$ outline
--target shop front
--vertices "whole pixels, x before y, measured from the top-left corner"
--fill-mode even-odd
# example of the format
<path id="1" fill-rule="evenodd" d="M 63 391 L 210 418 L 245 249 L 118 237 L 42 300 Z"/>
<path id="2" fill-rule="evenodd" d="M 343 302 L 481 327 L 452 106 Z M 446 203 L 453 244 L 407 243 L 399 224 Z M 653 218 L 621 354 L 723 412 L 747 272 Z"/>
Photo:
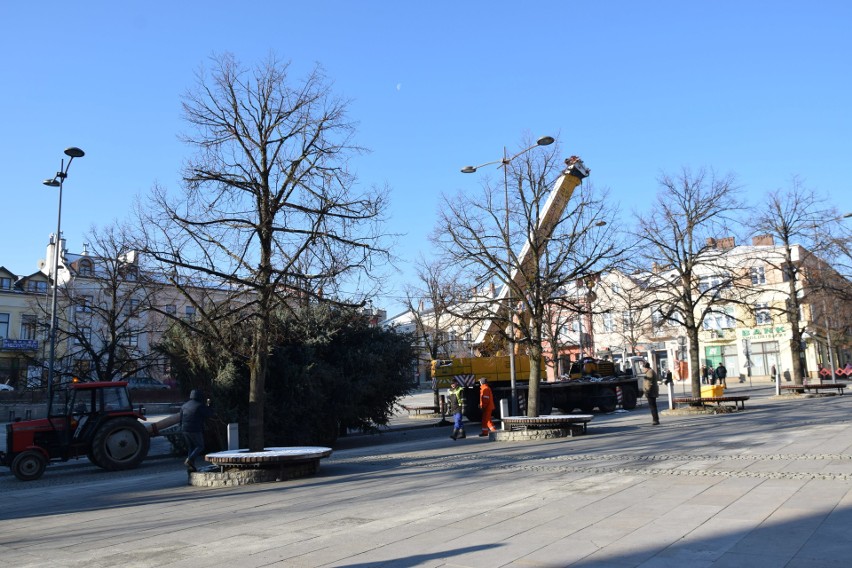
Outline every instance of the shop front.
<path id="1" fill-rule="evenodd" d="M 780 375 L 783 380 L 792 380 L 792 354 L 790 348 L 790 340 L 791 334 L 789 325 L 775 325 L 745 328 L 740 328 L 737 333 L 741 338 L 739 357 L 743 362 L 743 369 L 748 376 L 759 379 L 771 379 L 773 366 Z"/>

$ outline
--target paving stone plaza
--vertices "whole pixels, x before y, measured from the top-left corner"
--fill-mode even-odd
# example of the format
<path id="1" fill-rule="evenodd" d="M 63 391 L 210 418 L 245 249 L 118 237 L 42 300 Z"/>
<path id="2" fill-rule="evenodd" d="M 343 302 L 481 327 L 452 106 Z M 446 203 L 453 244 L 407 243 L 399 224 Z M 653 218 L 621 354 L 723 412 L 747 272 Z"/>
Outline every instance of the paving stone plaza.
<path id="1" fill-rule="evenodd" d="M 774 396 L 773 386 L 732 384 L 728 391 L 751 396 L 745 411 L 714 415 L 661 414 L 662 425 L 653 427 L 647 407 L 594 417 L 583 436 L 500 443 L 485 438 L 449 439 L 451 429 L 401 415 L 381 436 L 352 436 L 342 441 L 314 476 L 282 482 L 224 488 L 191 487 L 179 458 L 154 455 L 135 471 L 108 473 L 87 465 L 51 466 L 41 480 L 23 484 L 6 470 L 0 473 L 0 566 L 29 567 L 388 567 L 732 567 L 846 567 L 852 562 L 852 396 Z"/>

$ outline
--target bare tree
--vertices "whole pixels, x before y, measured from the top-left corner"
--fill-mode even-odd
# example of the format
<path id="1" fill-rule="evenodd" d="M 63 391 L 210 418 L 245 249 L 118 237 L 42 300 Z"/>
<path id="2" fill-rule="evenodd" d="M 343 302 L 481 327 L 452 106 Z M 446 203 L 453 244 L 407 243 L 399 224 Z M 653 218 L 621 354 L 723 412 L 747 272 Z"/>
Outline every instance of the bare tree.
<path id="1" fill-rule="evenodd" d="M 481 195 L 460 194 L 454 197 L 445 196 L 432 239 L 443 253 L 445 262 L 458 267 L 466 279 L 466 288 L 481 290 L 491 283 L 508 284 L 512 306 L 492 298 L 472 302 L 468 314 L 459 314 L 478 322 L 493 321 L 494 339 L 498 345 L 515 343 L 530 357 L 530 375 L 527 408 L 528 416 L 538 416 L 539 385 L 547 305 L 554 302 L 570 304 L 575 300 L 564 297 L 560 292 L 579 278 L 605 268 L 615 261 L 619 252 L 613 240 L 614 231 L 602 229 L 602 225 L 612 221 L 616 210 L 603 192 L 582 184 L 577 188 L 560 216 L 542 225 L 543 209 L 552 192 L 552 181 L 560 176 L 566 168 L 566 160 L 560 159 L 558 144 L 546 150 L 522 154 L 520 159 L 503 162 L 506 178 L 497 184 L 486 178 Z M 509 328 L 514 328 L 516 336 L 509 337 Z"/>
<path id="2" fill-rule="evenodd" d="M 812 318 L 826 312 L 818 305 L 836 292 L 841 297 L 849 292 L 848 279 L 835 277 L 838 273 L 823 266 L 820 256 L 829 255 L 837 251 L 838 240 L 832 235 L 831 226 L 825 224 L 827 220 L 836 222 L 840 215 L 827 205 L 825 198 L 806 188 L 800 178 L 794 176 L 788 189 L 769 192 L 759 209 L 760 213 L 751 221 L 757 235 L 771 236 L 781 250 L 779 256 L 765 255 L 762 261 L 781 275 L 786 286 L 785 301 L 783 305 L 769 306 L 770 310 L 785 319 L 791 326 L 789 344 L 792 357 L 792 377 L 795 384 L 803 384 L 805 369 L 801 356 L 802 335 L 805 331 L 806 322 L 802 317 L 802 305 L 810 302 Z"/>
<path id="3" fill-rule="evenodd" d="M 61 353 L 59 369 L 63 369 L 62 374 L 107 381 L 117 378 L 145 375 L 160 359 L 149 344 L 161 321 L 149 311 L 160 286 L 139 268 L 137 253 L 131 248 L 128 228 L 115 224 L 99 230 L 93 229 L 87 236 L 88 242 L 83 255 L 67 263 L 68 281 L 58 287 L 57 343 L 67 346 Z M 38 308 L 45 314 L 49 314 L 48 301 L 41 301 Z"/>
<path id="4" fill-rule="evenodd" d="M 250 373 L 249 412 L 249 444 L 251 451 L 263 450 L 264 396 L 270 349 L 270 330 L 274 309 L 285 309 L 294 301 L 334 300 L 352 305 L 362 304 L 374 287 L 377 264 L 388 257 L 379 228 L 384 215 L 385 190 L 359 191 L 347 159 L 361 150 L 351 142 L 355 129 L 346 117 L 347 103 L 334 97 L 319 67 L 300 81 L 291 78 L 288 65 L 272 57 L 249 70 L 228 54 L 214 59 L 211 76 L 199 72 L 197 89 L 187 94 L 182 107 L 191 131 L 183 140 L 198 151 L 185 166 L 183 194 L 173 199 L 162 187 L 154 190 L 149 209 L 139 207 L 147 253 L 164 265 L 174 284 L 188 291 L 189 286 L 216 290 L 216 301 L 231 308 L 219 317 L 246 327 L 250 347 L 242 355 Z"/>
<path id="5" fill-rule="evenodd" d="M 639 273 L 635 275 L 629 275 L 618 272 L 622 276 L 617 279 L 607 279 L 603 285 L 599 286 L 597 294 L 600 305 L 605 307 L 610 324 L 611 334 L 620 340 L 620 345 L 629 355 L 635 355 L 639 344 L 654 332 L 653 301 L 647 289 L 648 272 Z M 599 312 L 596 323 L 602 326 L 604 314 Z"/>
<path id="6" fill-rule="evenodd" d="M 740 207 L 733 175 L 719 177 L 703 169 L 693 173 L 685 168 L 676 178 L 664 173 L 659 179 L 660 189 L 651 211 L 640 216 L 635 238 L 639 244 L 633 257 L 637 263 L 636 268 L 643 271 L 654 264 L 665 268 L 650 276 L 647 285 L 649 297 L 653 297 L 662 322 L 669 322 L 682 326 L 689 340 L 689 354 L 692 395 L 700 396 L 699 332 L 705 317 L 716 312 L 724 312 L 724 306 L 733 300 L 729 292 L 737 281 L 738 273 L 722 263 L 725 245 L 722 237 L 727 237 L 731 216 Z"/>
<path id="7" fill-rule="evenodd" d="M 427 261 L 421 257 L 418 262 L 416 268 L 418 284 L 406 288 L 406 298 L 407 306 L 414 319 L 416 339 L 422 347 L 420 354 L 424 354 L 429 358 L 420 362 L 428 366 L 433 360 L 444 359 L 459 354 L 460 337 L 466 337 L 470 331 L 469 323 L 453 315 L 454 304 L 460 300 L 456 282 L 457 277 L 448 266 L 439 261 Z M 436 383 L 433 389 L 435 406 L 439 406 L 439 391 Z"/>

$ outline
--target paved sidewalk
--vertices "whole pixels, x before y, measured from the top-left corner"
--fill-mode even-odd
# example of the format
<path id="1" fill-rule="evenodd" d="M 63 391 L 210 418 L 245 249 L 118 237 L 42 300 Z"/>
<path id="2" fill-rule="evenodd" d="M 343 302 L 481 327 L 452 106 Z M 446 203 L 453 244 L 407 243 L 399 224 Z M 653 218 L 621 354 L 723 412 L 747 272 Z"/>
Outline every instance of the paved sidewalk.
<path id="1" fill-rule="evenodd" d="M 662 412 L 662 425 L 653 427 L 644 400 L 635 411 L 594 416 L 586 436 L 533 442 L 494 442 L 475 437 L 453 442 L 442 427 L 397 431 L 393 443 L 339 450 L 322 462 L 318 476 L 294 481 L 224 489 L 203 489 L 186 486 L 186 476 L 168 460 L 154 460 L 135 472 L 55 474 L 33 483 L 20 483 L 9 476 L 0 477 L 0 564 L 21 568 L 38 566 L 135 567 L 374 567 L 560 567 L 725 567 L 729 566 L 811 568 L 848 566 L 852 555 L 852 441 L 852 396 L 775 397 L 771 385 L 729 385 L 730 390 L 751 396 L 744 412 L 716 415 L 682 416 Z"/>

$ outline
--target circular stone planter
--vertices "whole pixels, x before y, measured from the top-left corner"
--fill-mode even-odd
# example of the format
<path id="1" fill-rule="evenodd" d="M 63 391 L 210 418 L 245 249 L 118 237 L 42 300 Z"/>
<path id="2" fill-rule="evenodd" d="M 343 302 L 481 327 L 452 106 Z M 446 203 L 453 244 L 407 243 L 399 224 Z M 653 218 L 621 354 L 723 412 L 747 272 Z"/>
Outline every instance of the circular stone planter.
<path id="1" fill-rule="evenodd" d="M 320 459 L 330 456 L 333 451 L 330 447 L 276 447 L 266 448 L 262 451 L 253 452 L 246 450 L 232 450 L 207 454 L 205 459 L 215 465 L 189 474 L 189 484 L 193 486 L 206 487 L 226 487 L 289 480 L 313 475 L 318 471 Z"/>

